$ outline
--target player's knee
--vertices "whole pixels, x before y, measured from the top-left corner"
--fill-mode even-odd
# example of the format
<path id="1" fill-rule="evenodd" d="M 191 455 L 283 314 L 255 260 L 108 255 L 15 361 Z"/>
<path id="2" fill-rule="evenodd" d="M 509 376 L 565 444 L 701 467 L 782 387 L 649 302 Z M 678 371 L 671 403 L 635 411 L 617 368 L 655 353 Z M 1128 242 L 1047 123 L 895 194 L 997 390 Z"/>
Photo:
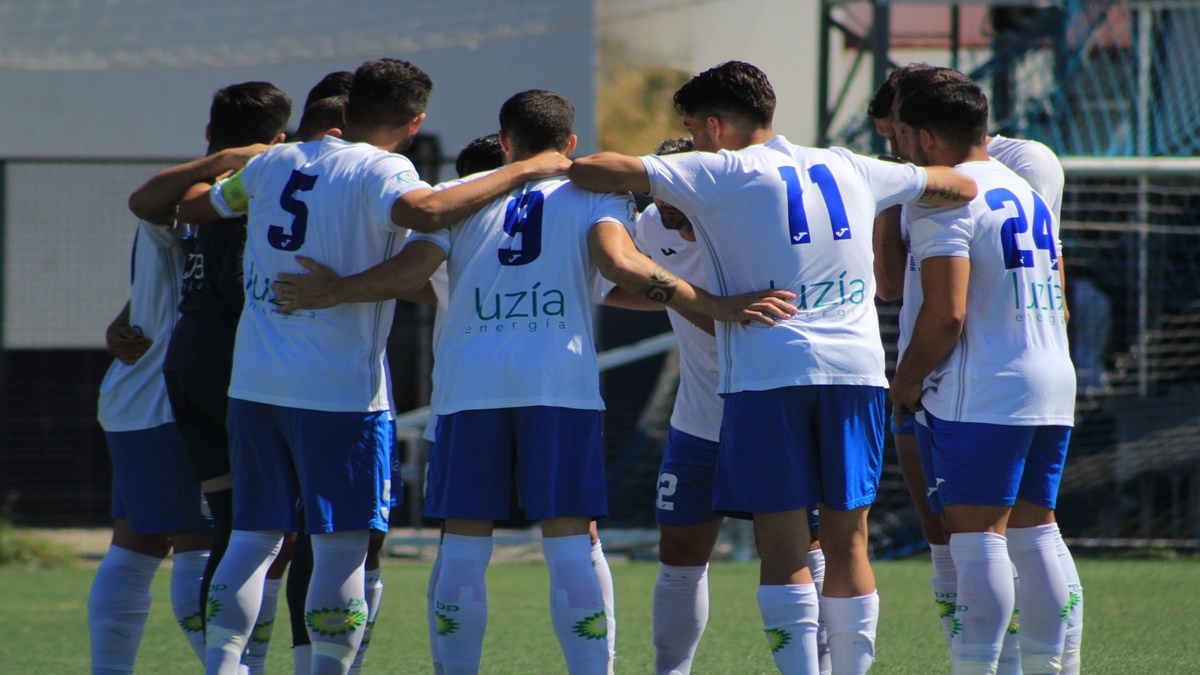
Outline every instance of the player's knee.
<path id="1" fill-rule="evenodd" d="M 665 564 L 675 566 L 700 566 L 708 563 L 712 552 L 712 546 L 695 539 L 664 532 L 660 539 L 659 550 L 659 561 Z"/>

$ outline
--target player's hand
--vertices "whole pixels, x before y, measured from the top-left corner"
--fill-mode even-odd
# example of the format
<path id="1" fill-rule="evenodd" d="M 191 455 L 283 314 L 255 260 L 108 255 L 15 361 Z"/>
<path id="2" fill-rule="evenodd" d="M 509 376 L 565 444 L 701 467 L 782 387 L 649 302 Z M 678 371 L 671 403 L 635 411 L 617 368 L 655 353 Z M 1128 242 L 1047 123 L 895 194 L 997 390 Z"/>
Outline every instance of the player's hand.
<path id="1" fill-rule="evenodd" d="M 529 181 L 558 176 L 565 175 L 572 163 L 570 159 L 556 151 L 545 151 L 527 159 L 512 163 Z"/>
<path id="2" fill-rule="evenodd" d="M 341 278 L 336 272 L 316 261 L 303 256 L 296 256 L 296 260 L 310 272 L 302 274 L 281 273 L 271 285 L 273 296 L 270 301 L 277 306 L 277 311 L 283 313 L 292 313 L 300 310 L 321 309 L 332 307 L 342 303 L 337 296 L 337 281 Z"/>
<path id="3" fill-rule="evenodd" d="M 910 416 L 917 411 L 923 410 L 921 399 L 923 392 L 923 382 L 919 380 L 914 382 L 907 382 L 895 379 L 888 391 L 888 397 L 894 405 L 894 410 L 897 415 L 897 421 L 902 416 Z"/>
<path id="4" fill-rule="evenodd" d="M 720 297 L 718 301 L 718 314 L 712 318 L 721 321 L 747 323 L 756 322 L 771 326 L 776 325 L 776 321 L 789 319 L 800 310 L 788 302 L 795 299 L 795 294 L 782 289 L 770 289 L 737 295 Z"/>
<path id="5" fill-rule="evenodd" d="M 144 355 L 153 343 L 151 339 L 143 337 L 140 330 L 134 327 L 126 326 L 109 326 L 106 332 L 106 343 L 108 352 L 123 363 L 127 365 L 133 365 Z"/>

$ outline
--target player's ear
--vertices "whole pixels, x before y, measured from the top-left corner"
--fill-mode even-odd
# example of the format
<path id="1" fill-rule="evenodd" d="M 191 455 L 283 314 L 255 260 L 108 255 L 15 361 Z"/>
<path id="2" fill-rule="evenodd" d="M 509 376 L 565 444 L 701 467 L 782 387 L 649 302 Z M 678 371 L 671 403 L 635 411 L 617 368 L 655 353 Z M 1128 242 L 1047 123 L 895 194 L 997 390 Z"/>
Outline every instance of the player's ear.
<path id="1" fill-rule="evenodd" d="M 338 138 L 341 138 L 343 134 L 343 130 L 336 127 L 334 127 L 327 130 L 324 135 L 331 136 Z"/>
<path id="2" fill-rule="evenodd" d="M 566 148 L 563 150 L 562 155 L 569 156 L 573 153 L 577 146 L 578 139 L 576 135 L 572 134 L 569 139 Z"/>
<path id="3" fill-rule="evenodd" d="M 409 129 L 410 135 L 414 135 L 418 132 L 421 125 L 426 118 L 427 114 L 423 112 L 418 115 L 410 122 Z"/>
<path id="4" fill-rule="evenodd" d="M 498 138 L 502 151 L 507 154 L 511 152 L 512 146 L 508 134 L 502 130 L 498 132 Z"/>
<path id="5" fill-rule="evenodd" d="M 211 143 L 211 124 L 206 124 L 205 132 L 204 136 L 206 141 L 207 142 Z"/>
<path id="6" fill-rule="evenodd" d="M 272 145 L 282 143 L 286 140 L 286 133 L 280 132 L 271 140 L 269 144 Z"/>

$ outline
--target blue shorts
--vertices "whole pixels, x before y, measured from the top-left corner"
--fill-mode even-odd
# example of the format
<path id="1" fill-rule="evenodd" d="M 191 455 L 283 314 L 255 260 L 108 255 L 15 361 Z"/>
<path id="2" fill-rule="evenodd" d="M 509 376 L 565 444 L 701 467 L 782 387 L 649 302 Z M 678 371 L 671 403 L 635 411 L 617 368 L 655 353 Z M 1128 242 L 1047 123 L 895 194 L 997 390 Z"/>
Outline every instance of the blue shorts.
<path id="1" fill-rule="evenodd" d="M 726 395 L 714 495 L 714 511 L 725 514 L 780 512 L 820 504 L 832 510 L 852 510 L 873 503 L 881 474 L 886 410 L 885 390 L 879 387 L 844 385 L 793 386 L 765 391 L 745 391 Z"/>
<path id="2" fill-rule="evenodd" d="M 303 506 L 305 533 L 314 534 L 372 529 L 387 531 L 391 498 L 393 426 L 386 412 L 367 413 L 315 411 L 278 406 L 230 398 L 228 421 L 234 497 L 234 529 L 297 531 L 297 502 Z"/>
<path id="3" fill-rule="evenodd" d="M 206 533 L 211 531 L 211 521 L 202 515 L 202 495 L 194 475 L 186 446 L 176 424 L 170 423 L 152 429 L 105 433 L 113 465 L 112 498 L 112 518 L 129 520 L 133 533 L 141 535 L 183 533 Z"/>
<path id="4" fill-rule="evenodd" d="M 914 418 L 910 416 L 900 417 L 898 424 L 895 415 L 888 415 L 891 432 L 895 435 L 914 435 L 917 424 Z"/>
<path id="5" fill-rule="evenodd" d="M 723 517 L 713 511 L 713 484 L 718 456 L 718 443 L 686 433 L 670 427 L 658 478 L 656 505 L 656 521 L 659 525 L 674 526 L 691 526 L 711 522 Z"/>
<path id="6" fill-rule="evenodd" d="M 1050 509 L 1054 509 L 1072 428 L 1063 426 L 1022 426 L 948 421 L 940 419 L 925 411 L 926 425 L 916 425 L 917 443 L 927 487 L 927 502 L 934 513 L 942 513 L 946 504 L 1011 506 L 1019 499 Z"/>
<path id="7" fill-rule="evenodd" d="M 520 503 L 529 519 L 536 520 L 564 517 L 598 518 L 607 515 L 602 418 L 601 411 L 541 406 L 470 410 L 439 416 L 436 443 L 431 449 L 427 467 L 425 516 L 442 519 L 504 520 L 510 517 L 510 498 L 515 480 Z"/>

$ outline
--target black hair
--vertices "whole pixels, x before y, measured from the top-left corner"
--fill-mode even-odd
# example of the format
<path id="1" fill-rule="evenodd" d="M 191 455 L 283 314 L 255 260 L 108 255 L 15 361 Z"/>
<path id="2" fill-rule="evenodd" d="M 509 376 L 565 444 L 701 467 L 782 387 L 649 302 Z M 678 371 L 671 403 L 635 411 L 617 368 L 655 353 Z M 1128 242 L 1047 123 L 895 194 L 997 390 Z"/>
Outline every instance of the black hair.
<path id="1" fill-rule="evenodd" d="M 682 138 L 668 139 L 663 141 L 657 148 L 654 154 L 660 156 L 690 152 L 694 151 L 694 146 L 693 139 L 689 137 L 680 137 Z"/>
<path id="2" fill-rule="evenodd" d="M 951 83 L 974 84 L 972 80 L 962 73 L 951 68 L 933 66 L 926 63 L 914 63 L 893 72 L 894 77 L 895 97 L 900 98 L 901 102 L 915 91 L 926 86 L 941 83 Z"/>
<path id="3" fill-rule="evenodd" d="M 898 115 L 900 120 L 918 130 L 924 129 L 936 134 L 953 149 L 965 154 L 969 150 L 985 142 L 988 118 L 988 101 L 979 86 L 972 82 L 944 81 L 920 87 L 902 99 Z"/>
<path id="4" fill-rule="evenodd" d="M 320 140 L 312 138 L 317 134 L 332 128 L 341 128 L 345 125 L 343 116 L 347 97 L 343 95 L 321 98 L 309 104 L 304 111 L 298 128 L 294 136 L 301 140 Z"/>
<path id="5" fill-rule="evenodd" d="M 381 127 L 398 127 L 408 124 L 425 111 L 433 85 L 428 75 L 411 63 L 395 59 L 387 58 L 364 63 L 356 70 L 346 106 L 346 119 L 349 125 L 368 128 Z"/>
<path id="6" fill-rule="evenodd" d="M 305 111 L 316 101 L 326 98 L 348 95 L 353 84 L 354 74 L 348 71 L 335 71 L 326 75 L 309 91 L 305 103 Z"/>
<path id="7" fill-rule="evenodd" d="M 259 143 L 268 143 L 276 136 L 284 131 L 291 113 L 291 101 L 285 93 L 268 82 L 246 82 L 225 87 L 214 93 L 209 116 L 210 151 Z"/>
<path id="8" fill-rule="evenodd" d="M 573 132 L 574 108 L 570 101 L 561 95 L 542 90 L 530 90 L 513 95 L 502 105 L 499 115 L 500 130 L 506 134 L 513 147 L 529 153 L 536 153 L 548 150 L 562 150 L 566 148 Z"/>
<path id="9" fill-rule="evenodd" d="M 498 134 L 491 134 L 473 140 L 461 150 L 457 157 L 455 166 L 457 174 L 460 178 L 480 172 L 492 170 L 503 166 L 505 159 L 503 150 L 500 144 Z"/>
<path id="10" fill-rule="evenodd" d="M 674 95 L 675 108 L 682 115 L 697 117 L 717 117 L 730 122 L 761 128 L 771 126 L 777 98 L 765 74 L 758 68 L 745 62 L 729 61 L 701 73 L 683 85 Z"/>

